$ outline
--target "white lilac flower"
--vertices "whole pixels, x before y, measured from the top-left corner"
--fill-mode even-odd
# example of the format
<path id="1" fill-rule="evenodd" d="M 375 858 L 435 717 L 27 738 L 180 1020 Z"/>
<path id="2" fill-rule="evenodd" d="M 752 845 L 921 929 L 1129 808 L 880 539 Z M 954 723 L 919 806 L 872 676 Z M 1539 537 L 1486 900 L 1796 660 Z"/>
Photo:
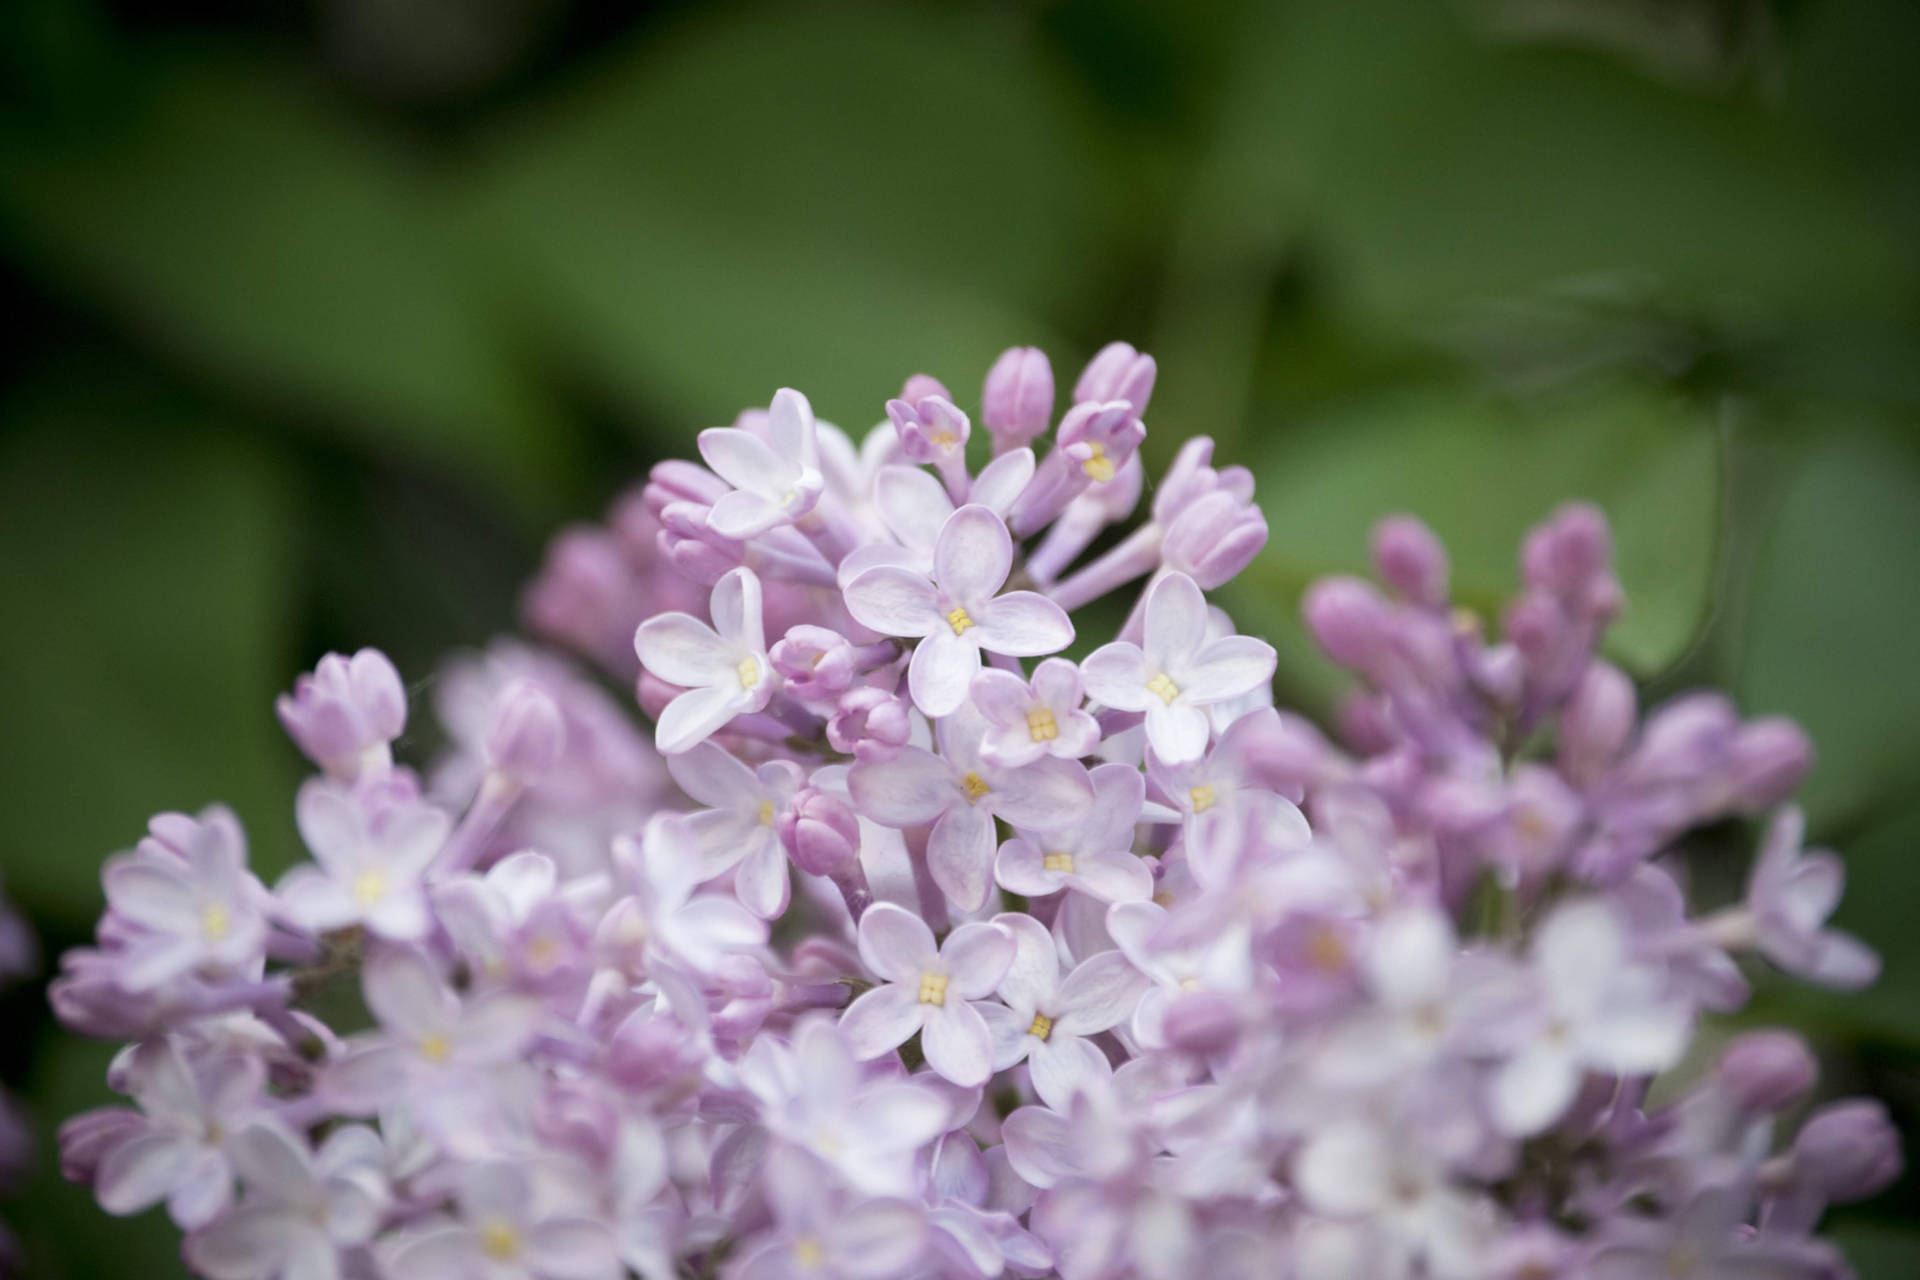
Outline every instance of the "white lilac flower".
<path id="1" fill-rule="evenodd" d="M 858 937 L 862 963 L 883 982 L 854 1001 L 841 1018 L 841 1029 L 857 1057 L 872 1058 L 896 1048 L 918 1032 L 927 1064 L 946 1079 L 962 1087 L 983 1084 L 992 1073 L 993 1041 L 979 1006 L 996 988 L 1014 961 L 1015 943 L 1011 933 L 990 923 L 964 923 L 940 945 L 920 918 L 891 903 L 875 903 L 861 918 Z"/>
<path id="2" fill-rule="evenodd" d="M 730 1274 L 742 1280 L 797 1280 L 828 1275 L 853 1280 L 885 1280 L 910 1273 L 926 1247 L 928 1229 L 926 1208 L 909 1199 L 895 1197 L 854 1200 L 839 1194 L 812 1158 L 790 1148 L 772 1152 L 765 1167 L 765 1185 L 774 1220 L 772 1226 L 750 1242 Z"/>
<path id="3" fill-rule="evenodd" d="M 824 487 L 814 416 L 805 395 L 786 387 L 776 393 L 767 412 L 765 438 L 740 428 L 711 428 L 700 433 L 697 444 L 704 460 L 733 490 L 713 501 L 709 518 L 712 528 L 726 538 L 745 539 L 808 515 L 819 501 Z"/>
<path id="4" fill-rule="evenodd" d="M 662 680 L 685 689 L 668 703 L 657 721 L 656 741 L 661 752 L 671 756 L 699 744 L 739 715 L 760 711 L 773 693 L 774 672 L 768 655 L 762 619 L 761 582 L 750 569 L 738 568 L 723 575 L 714 586 L 709 603 L 712 626 L 684 613 L 663 613 L 650 618 L 636 630 L 634 648 L 644 667 Z"/>
<path id="5" fill-rule="evenodd" d="M 859 574 L 845 588 L 846 608 L 858 622 L 881 634 L 919 639 L 909 667 L 908 682 L 915 704 L 928 716 L 949 716 L 964 703 L 973 679 L 980 671 L 982 650 L 1015 658 L 1055 653 L 1073 641 L 1074 631 L 1063 609 L 1031 590 L 1001 593 L 1012 564 L 1012 540 L 1002 519 L 984 505 L 963 506 L 946 521 L 935 544 L 930 575 L 893 565 L 880 565 Z"/>
<path id="6" fill-rule="evenodd" d="M 1140 771 L 1131 766 L 1111 763 L 1095 766 L 1089 773 L 1094 800 L 1082 819 L 1056 824 L 1050 818 L 1041 829 L 1020 834 L 1002 844 L 994 864 L 994 878 L 1003 889 L 1030 897 L 1044 897 L 1070 888 L 1105 902 L 1144 900 L 1153 893 L 1153 872 L 1131 848 L 1144 801 L 1145 784 Z"/>
<path id="7" fill-rule="evenodd" d="M 872 542 L 855 548 L 838 564 L 837 577 L 843 588 L 864 570 L 882 565 L 899 566 L 924 576 L 932 573 L 935 549 L 941 532 L 957 508 L 941 482 L 920 467 L 897 466 L 881 467 L 873 479 L 873 502 L 879 518 L 893 537 L 893 542 Z M 983 506 L 1002 518 L 1032 478 L 1036 464 L 1032 451 L 1021 447 L 998 456 L 971 480 L 966 503 Z"/>
<path id="8" fill-rule="evenodd" d="M 798 765 L 779 759 L 751 769 L 720 747 L 708 741 L 669 759 L 668 766 L 673 778 L 690 797 L 711 807 L 688 816 L 685 826 L 700 861 L 700 876 L 708 880 L 732 870 L 735 890 L 742 903 L 763 920 L 775 918 L 787 908 L 790 890 L 787 862 L 776 827 L 805 778 Z"/>
<path id="9" fill-rule="evenodd" d="M 1118 640 L 1093 652 L 1081 667 L 1091 697 L 1115 709 L 1145 713 L 1147 737 L 1155 752 L 1170 765 L 1198 759 L 1206 750 L 1210 726 L 1203 708 L 1247 694 L 1270 680 L 1276 665 L 1275 651 L 1263 641 L 1238 635 L 1210 642 L 1206 641 L 1207 609 L 1199 587 L 1185 574 L 1169 573 L 1157 580 L 1146 595 L 1142 644 Z"/>
<path id="10" fill-rule="evenodd" d="M 265 1067 L 258 1059 L 234 1053 L 210 1053 L 192 1057 L 183 1042 L 171 1038 L 144 1042 L 133 1051 L 124 1068 L 125 1084 L 140 1106 L 140 1118 L 118 1131 L 110 1148 L 99 1157 L 94 1190 L 103 1209 L 115 1215 L 134 1214 L 163 1201 L 176 1224 L 189 1229 L 205 1226 L 227 1208 L 232 1196 L 233 1169 L 229 1148 L 231 1138 L 264 1110 Z"/>
<path id="11" fill-rule="evenodd" d="M 1073 1095 L 1095 1078 L 1111 1076 L 1109 1059 L 1088 1037 L 1127 1022 L 1147 985 L 1145 977 L 1118 951 L 1099 952 L 1062 975 L 1056 941 L 1045 927 L 1024 913 L 1003 913 L 993 919 L 1016 938 L 1016 957 L 996 989 L 1004 1004 L 979 1005 L 994 1039 L 994 1070 L 1003 1071 L 1025 1060 L 1036 1092 L 1050 1108 L 1067 1110 Z"/>
<path id="12" fill-rule="evenodd" d="M 1047 754 L 1074 761 L 1091 755 L 1101 739 L 1097 720 L 1082 708 L 1083 688 L 1078 668 L 1065 659 L 1049 658 L 1038 665 L 1029 681 L 997 668 L 983 671 L 973 680 L 970 698 L 991 725 L 982 746 L 985 757 L 1001 767 L 1019 767 Z"/>
<path id="13" fill-rule="evenodd" d="M 694 892 L 704 877 L 687 818 L 675 815 L 653 818 L 640 840 L 616 837 L 613 855 L 628 895 L 614 902 L 603 918 L 597 941 L 601 948 L 636 974 L 645 975 L 658 963 L 683 967 L 697 973 L 711 972 L 731 954 L 759 946 L 767 940 L 767 926 L 729 897 Z"/>
<path id="14" fill-rule="evenodd" d="M 463 1169 L 455 1193 L 460 1216 L 456 1224 L 428 1229 L 395 1252 L 392 1273 L 427 1280 L 613 1280 L 621 1274 L 610 1227 L 596 1217 L 581 1212 L 543 1212 L 524 1171 L 512 1163 L 488 1162 Z"/>
<path id="15" fill-rule="evenodd" d="M 315 862 L 294 868 L 279 882 L 275 891 L 285 916 L 302 929 L 325 933 L 358 924 L 387 940 L 402 942 L 421 939 L 432 925 L 424 883 L 425 872 L 446 843 L 451 825 L 443 811 L 410 799 L 370 809 L 359 795 L 328 782 L 313 779 L 301 788 L 295 808 L 300 833 Z"/>
<path id="16" fill-rule="evenodd" d="M 101 875 L 110 909 L 133 929 L 122 969 L 122 981 L 130 990 L 147 991 L 191 971 L 250 975 L 263 957 L 267 931 L 264 911 L 269 897 L 255 876 L 247 869 L 244 837 L 233 814 L 216 808 L 184 824 L 185 843 L 176 850 L 149 839 L 134 852 L 111 859 Z"/>
<path id="17" fill-rule="evenodd" d="M 261 1119 L 235 1136 L 230 1147 L 232 1163 L 245 1189 L 240 1205 L 185 1241 L 184 1254 L 193 1270 L 213 1280 L 334 1280 L 343 1274 L 340 1250 L 367 1243 L 379 1226 L 385 1195 L 382 1144 L 373 1130 L 353 1124 L 334 1131 L 316 1152 L 282 1124 Z"/>

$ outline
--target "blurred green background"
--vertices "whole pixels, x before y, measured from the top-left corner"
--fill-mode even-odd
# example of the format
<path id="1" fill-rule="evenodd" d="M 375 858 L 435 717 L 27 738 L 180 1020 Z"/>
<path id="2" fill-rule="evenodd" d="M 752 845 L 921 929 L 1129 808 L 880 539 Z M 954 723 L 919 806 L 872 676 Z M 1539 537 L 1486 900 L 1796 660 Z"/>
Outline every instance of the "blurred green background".
<path id="1" fill-rule="evenodd" d="M 1654 698 L 1705 680 L 1732 687 L 1749 710 L 1800 716 L 1822 751 L 1807 797 L 1817 835 L 1848 854 L 1854 882 L 1842 919 L 1886 951 L 1887 980 L 1858 999 L 1763 989 L 1753 1017 L 1801 1019 L 1829 1057 L 1828 1085 L 1885 1094 L 1910 1126 L 1919 1109 L 1920 687 L 1920 9 L 1903 0 L 1331 0 L 1325 4 L 1084 0 L 948 4 L 592 4 L 553 0 L 12 0 L 0 7 L 0 297 L 15 320 L 0 356 L 0 870 L 53 954 L 85 938 L 99 907 L 97 867 L 157 810 L 231 801 L 269 875 L 290 859 L 296 758 L 271 719 L 271 697 L 325 649 L 380 644 L 417 680 L 443 651 L 505 630 L 547 532 L 600 508 L 655 457 L 690 453 L 692 432 L 798 384 L 826 417 L 861 432 L 909 371 L 943 376 L 971 409 L 992 355 L 1013 342 L 1045 345 L 1064 382 L 1103 340 L 1124 336 L 1160 359 L 1148 454 L 1157 467 L 1194 431 L 1256 468 L 1273 541 L 1226 604 L 1283 650 L 1283 698 L 1322 710 L 1335 683 L 1304 647 L 1293 604 L 1312 574 L 1362 566 L 1366 528 L 1383 511 L 1415 510 L 1452 542 L 1462 596 L 1491 610 L 1512 583 L 1518 534 L 1566 496 L 1596 499 L 1615 517 L 1631 610 L 1613 645 Z M 0 1208 L 27 1239 L 37 1277 L 173 1275 L 176 1233 L 156 1215 L 113 1222 L 57 1180 L 47 1142 L 25 1197 Z M 0 998 L 0 1074 L 51 1124 L 103 1099 L 104 1050 L 55 1032 L 36 983 Z M 1834 1220 L 1866 1276 L 1920 1275 L 1913 1181 Z M 1745 842 L 1722 832 L 1702 856 L 1737 873 Z"/>

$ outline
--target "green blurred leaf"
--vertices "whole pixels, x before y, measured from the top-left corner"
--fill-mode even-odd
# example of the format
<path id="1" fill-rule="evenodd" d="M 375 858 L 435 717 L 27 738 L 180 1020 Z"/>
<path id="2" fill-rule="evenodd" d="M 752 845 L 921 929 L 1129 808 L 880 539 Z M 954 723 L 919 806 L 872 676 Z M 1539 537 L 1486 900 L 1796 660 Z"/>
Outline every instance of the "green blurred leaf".
<path id="1" fill-rule="evenodd" d="M 424 176 L 292 68 L 262 57 L 175 52 L 134 63 L 117 111 L 83 125 L 0 128 L 0 233 L 49 285 L 103 306 L 166 352 L 267 408 L 272 417 L 348 432 L 364 447 L 426 459 L 466 479 L 487 481 L 518 510 L 553 500 L 558 472 L 550 415 L 491 327 L 471 278 L 477 274 Z"/>
<path id="2" fill-rule="evenodd" d="M 1915 571 L 1916 548 L 1920 548 L 1920 468 L 1910 454 L 1884 441 L 1856 435 L 1833 437 L 1809 458 L 1792 483 L 1762 549 L 1750 603 L 1739 683 L 1743 703 L 1751 712 L 1783 712 L 1801 721 L 1816 742 L 1819 763 L 1802 796 L 1817 824 L 1860 817 L 1878 802 L 1904 796 L 1920 776 L 1920 760 L 1914 753 L 1915 725 L 1920 722 L 1920 667 L 1915 660 L 1915 641 L 1920 635 L 1920 574 Z"/>
<path id="3" fill-rule="evenodd" d="M 1334 572 L 1367 573 L 1369 531 L 1382 516 L 1403 511 L 1420 516 L 1448 543 L 1456 599 L 1492 619 L 1517 588 L 1519 543 L 1524 533 L 1564 501 L 1578 499 L 1599 503 L 1614 523 L 1617 569 L 1628 596 L 1628 611 L 1609 635 L 1609 652 L 1639 674 L 1656 673 L 1679 657 L 1702 623 L 1711 581 L 1716 535 L 1716 449 L 1713 428 L 1686 401 L 1623 387 L 1610 393 L 1521 409 L 1454 393 L 1411 393 L 1375 398 L 1306 425 L 1259 466 L 1257 494 L 1271 526 L 1267 550 L 1223 602 L 1244 627 L 1265 635 L 1281 650 L 1284 681 L 1319 698 L 1345 683 L 1313 649 L 1296 617 L 1299 598 L 1313 578 Z"/>
<path id="4" fill-rule="evenodd" d="M 11 796 L 3 866 L 7 889 L 34 914 L 77 933 L 89 929 L 100 908 L 99 866 L 106 853 L 132 845 L 151 813 L 228 801 L 246 822 L 259 865 L 284 865 L 291 843 L 292 756 L 272 718 L 271 699 L 287 683 L 288 486 L 272 454 L 209 427 L 154 396 L 105 387 L 17 396 L 0 414 L 0 597 L 8 601 L 10 624 L 0 630 L 0 705 L 6 706 L 8 731 L 0 737 L 0 767 Z"/>
<path id="5" fill-rule="evenodd" d="M 481 213 L 506 246 L 497 259 L 535 303 L 536 338 L 636 407 L 699 424 L 767 400 L 782 383 L 804 387 L 821 412 L 859 431 L 880 418 L 881 402 L 915 368 L 946 377 L 963 405 L 974 402 L 988 362 L 1006 344 L 1047 340 L 1046 319 L 1101 282 L 1100 253 L 1129 206 L 1101 160 L 1105 144 L 1042 57 L 1024 15 L 852 5 L 709 10 L 604 64 L 588 84 L 527 118 L 501 142 Z"/>

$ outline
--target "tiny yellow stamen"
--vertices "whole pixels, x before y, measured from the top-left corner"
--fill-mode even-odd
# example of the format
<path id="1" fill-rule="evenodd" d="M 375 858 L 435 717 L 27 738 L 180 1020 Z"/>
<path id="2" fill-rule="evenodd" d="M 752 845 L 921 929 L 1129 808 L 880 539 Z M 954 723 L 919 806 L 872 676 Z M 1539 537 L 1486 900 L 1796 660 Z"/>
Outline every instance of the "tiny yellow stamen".
<path id="1" fill-rule="evenodd" d="M 946 615 L 946 620 L 956 635 L 964 634 L 967 630 L 975 625 L 964 607 L 956 607 Z"/>
<path id="2" fill-rule="evenodd" d="M 1032 1035 L 1044 1041 L 1048 1039 L 1053 1025 L 1052 1019 L 1044 1015 L 1036 1014 L 1028 1030 L 1028 1034 Z"/>
<path id="3" fill-rule="evenodd" d="M 352 894 L 357 903 L 364 907 L 372 905 L 384 897 L 387 891 L 387 880 L 383 873 L 376 869 L 366 869 L 356 875 L 352 884 Z"/>
<path id="4" fill-rule="evenodd" d="M 812 1237 L 802 1237 L 794 1241 L 792 1248 L 794 1260 L 803 1269 L 814 1270 L 824 1266 L 826 1255 L 821 1243 Z"/>
<path id="5" fill-rule="evenodd" d="M 951 432 L 944 429 L 935 429 L 926 437 L 936 446 L 943 449 L 953 447 L 958 441 L 957 436 Z"/>
<path id="6" fill-rule="evenodd" d="M 970 771 L 963 778 L 961 784 L 969 802 L 975 802 L 990 792 L 990 788 L 978 774 Z"/>
<path id="7" fill-rule="evenodd" d="M 450 1055 L 452 1046 L 450 1040 L 445 1034 L 436 1032 L 422 1037 L 417 1044 L 418 1053 L 429 1062 L 437 1064 L 444 1063 Z"/>
<path id="8" fill-rule="evenodd" d="M 1322 971 L 1337 972 L 1347 968 L 1349 957 L 1345 942 L 1337 931 L 1325 924 L 1313 929 L 1306 943 L 1306 956 L 1312 966 Z"/>
<path id="9" fill-rule="evenodd" d="M 1180 689 L 1166 673 L 1158 672 L 1146 684 L 1147 690 L 1162 698 L 1163 702 L 1170 705 L 1180 693 Z"/>
<path id="10" fill-rule="evenodd" d="M 758 661 L 754 657 L 748 656 L 740 660 L 737 666 L 737 675 L 742 688 L 750 691 L 761 679 Z"/>
<path id="11" fill-rule="evenodd" d="M 923 972 L 920 979 L 917 1002 L 940 1007 L 945 1004 L 948 979 L 945 975 Z"/>
<path id="12" fill-rule="evenodd" d="M 1043 707 L 1031 710 L 1025 714 L 1031 740 L 1036 743 L 1054 740 L 1058 737 L 1058 729 L 1055 716 L 1051 710 Z"/>
<path id="13" fill-rule="evenodd" d="M 1070 853 L 1062 852 L 1045 853 L 1042 862 L 1043 869 L 1063 873 L 1071 873 L 1074 869 L 1074 859 Z"/>
<path id="14" fill-rule="evenodd" d="M 1113 461 L 1107 456 L 1103 445 L 1096 443 L 1089 444 L 1090 456 L 1081 464 L 1085 474 L 1097 483 L 1106 483 L 1114 478 L 1116 471 Z"/>
<path id="15" fill-rule="evenodd" d="M 1480 615 L 1472 609 L 1465 606 L 1456 606 L 1452 611 L 1450 620 L 1455 631 L 1463 635 L 1476 636 L 1482 632 L 1482 621 Z"/>
<path id="16" fill-rule="evenodd" d="M 551 937 L 543 935 L 531 939 L 526 945 L 524 953 L 526 961 L 530 968 L 537 972 L 543 972 L 549 969 L 560 959 L 561 949 L 557 941 Z"/>
<path id="17" fill-rule="evenodd" d="M 520 1242 L 517 1232 L 509 1224 L 496 1220 L 488 1222 L 481 1230 L 480 1241 L 482 1250 L 490 1259 L 506 1262 L 516 1259 L 520 1253 Z"/>
<path id="18" fill-rule="evenodd" d="M 1197 815 L 1205 812 L 1215 804 L 1217 798 L 1214 788 L 1208 784 L 1201 784 L 1190 788 L 1189 797 L 1193 812 Z"/>
<path id="19" fill-rule="evenodd" d="M 203 937 L 209 942 L 217 942 L 225 938 L 229 931 L 231 923 L 229 910 L 225 904 L 215 902 L 208 904 L 203 908 L 200 921 Z"/>
<path id="20" fill-rule="evenodd" d="M 764 826 L 773 826 L 775 807 L 772 802 L 763 800 L 759 803 L 758 811 L 759 823 Z"/>

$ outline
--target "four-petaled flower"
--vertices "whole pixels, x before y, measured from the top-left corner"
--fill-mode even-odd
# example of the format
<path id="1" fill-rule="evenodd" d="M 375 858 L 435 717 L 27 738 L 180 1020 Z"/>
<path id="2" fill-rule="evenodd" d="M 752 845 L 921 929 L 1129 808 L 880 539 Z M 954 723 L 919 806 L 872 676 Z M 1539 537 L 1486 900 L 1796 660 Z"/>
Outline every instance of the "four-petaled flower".
<path id="1" fill-rule="evenodd" d="M 1065 1112 L 1075 1094 L 1096 1077 L 1110 1077 L 1113 1071 L 1105 1055 L 1088 1037 L 1126 1022 L 1148 986 L 1146 978 L 1117 950 L 1099 951 L 1061 977 L 1058 945 L 1045 927 L 1025 913 L 1003 913 L 993 919 L 1016 939 L 1016 956 L 997 989 L 1004 1004 L 979 1006 L 994 1040 L 994 1070 L 1003 1070 L 1025 1059 L 1036 1091 L 1047 1106 Z"/>
<path id="2" fill-rule="evenodd" d="M 1001 846 L 993 868 L 996 881 L 1007 891 L 1037 898 L 1072 888 L 1106 902 L 1141 900 L 1152 896 L 1154 878 L 1146 863 L 1132 851 L 1135 825 L 1142 813 L 1145 785 L 1140 771 L 1129 765 L 1110 763 L 1097 766 L 1089 772 L 1094 795 L 1093 805 L 1081 821 L 1047 822 L 1042 829 L 1010 839 Z"/>
<path id="3" fill-rule="evenodd" d="M 947 1080 L 964 1087 L 983 1085 L 992 1073 L 993 1044 L 988 1026 L 975 1002 L 990 996 L 1012 965 L 1016 949 L 1012 934 L 997 925 L 975 922 L 959 926 L 938 946 L 929 927 L 915 915 L 891 903 L 876 903 L 864 913 L 857 931 L 862 962 L 885 982 L 857 998 L 841 1018 L 840 1026 L 857 1057 L 872 1058 L 892 1050 L 919 1031 L 926 1063 Z"/>
<path id="4" fill-rule="evenodd" d="M 777 824 L 803 782 L 805 774 L 791 761 L 773 760 L 751 769 L 716 744 L 707 742 L 667 759 L 673 779 L 694 799 L 712 807 L 688 816 L 685 828 L 698 854 L 701 878 L 710 879 L 734 870 L 734 888 L 741 902 L 762 919 L 774 919 L 786 909 L 791 895 L 787 861 L 778 837 Z"/>
<path id="5" fill-rule="evenodd" d="M 424 882 L 427 869 L 446 842 L 451 821 L 443 811 L 424 803 L 403 799 L 370 811 L 352 791 L 316 778 L 303 785 L 296 800 L 296 825 L 315 862 L 292 869 L 275 889 L 286 919 L 305 930 L 324 933 L 359 924 L 378 936 L 398 943 L 424 938 L 431 922 Z"/>
<path id="6" fill-rule="evenodd" d="M 751 570 L 742 567 L 727 572 L 715 584 L 709 602 L 712 627 L 685 613 L 662 613 L 648 619 L 635 631 L 634 648 L 642 664 L 659 679 L 686 689 L 665 706 L 656 728 L 656 744 L 668 756 L 686 751 L 712 735 L 737 716 L 763 709 L 772 695 L 775 677 L 764 636 L 761 583 Z"/>
<path id="7" fill-rule="evenodd" d="M 706 429 L 697 437 L 700 453 L 711 469 L 734 488 L 714 501 L 707 519 L 713 531 L 731 539 L 747 539 L 810 514 L 820 498 L 825 484 L 819 461 L 816 424 L 807 398 L 796 390 L 784 388 L 775 394 L 767 414 L 767 439 L 737 427 Z"/>
<path id="8" fill-rule="evenodd" d="M 991 725 L 983 744 L 984 756 L 999 766 L 1018 767 L 1046 755 L 1078 760 L 1092 753 L 1101 738 L 1096 718 L 1081 708 L 1083 689 L 1079 670 L 1071 661 L 1051 657 L 1037 665 L 1030 682 L 1010 672 L 995 669 L 982 671 L 973 681 L 971 699 Z"/>

